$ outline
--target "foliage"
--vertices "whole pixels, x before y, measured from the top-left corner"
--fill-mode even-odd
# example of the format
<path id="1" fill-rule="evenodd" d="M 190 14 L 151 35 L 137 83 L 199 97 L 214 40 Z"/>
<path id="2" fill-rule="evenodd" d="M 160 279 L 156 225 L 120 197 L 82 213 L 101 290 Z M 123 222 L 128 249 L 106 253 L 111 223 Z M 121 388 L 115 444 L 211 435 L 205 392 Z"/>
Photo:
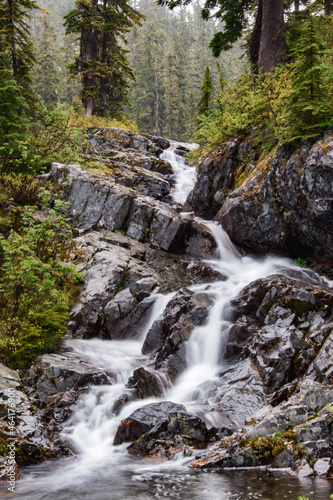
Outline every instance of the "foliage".
<path id="1" fill-rule="evenodd" d="M 299 257 L 295 259 L 294 262 L 296 265 L 302 268 L 306 268 L 308 267 L 304 258 Z"/>
<path id="2" fill-rule="evenodd" d="M 326 58 L 330 56 L 323 42 L 321 42 L 317 33 L 315 19 L 310 15 L 298 28 L 298 36 L 291 51 L 292 62 L 290 68 L 289 75 L 291 82 L 290 91 L 285 95 L 288 102 L 288 111 L 282 119 L 282 135 L 285 142 L 292 142 L 298 139 L 306 140 L 306 139 L 318 137 L 324 129 L 333 125 L 333 107 L 331 103 L 331 99 L 327 97 L 328 80 L 332 78 L 332 70 L 326 62 Z"/>
<path id="3" fill-rule="evenodd" d="M 303 140 L 320 136 L 324 130 L 333 126 L 333 111 L 331 103 L 333 92 L 333 80 L 332 69 L 328 65 L 323 55 L 313 60 L 312 68 L 309 60 L 305 63 L 300 51 L 294 50 L 293 55 L 295 60 L 277 68 L 274 73 L 268 74 L 263 78 L 259 75 L 244 73 L 235 84 L 224 89 L 214 100 L 215 105 L 211 113 L 200 117 L 200 124 L 198 128 L 196 140 L 210 149 L 227 140 L 238 135 L 247 134 L 253 129 L 257 130 L 258 139 L 268 150 L 277 142 L 288 143 L 296 143 Z"/>
<path id="4" fill-rule="evenodd" d="M 30 107 L 34 108 L 36 100 L 32 88 L 32 79 L 31 75 L 33 66 L 36 63 L 34 46 L 30 36 L 30 28 L 29 23 L 32 17 L 31 11 L 38 8 L 36 0 L 0 0 L 0 52 L 9 52 L 11 61 L 12 74 L 18 85 L 19 94 Z"/>
<path id="5" fill-rule="evenodd" d="M 35 178 L 22 176 L 8 175 L 0 176 L 0 211 L 7 211 L 7 218 L 9 225 L 0 237 L 0 347 L 3 361 L 15 368 L 30 365 L 38 354 L 52 351 L 60 345 L 62 333 L 65 333 L 69 308 L 76 292 L 77 284 L 82 278 L 76 272 L 74 266 L 63 265 L 57 258 L 63 244 L 71 235 L 70 229 L 65 219 L 55 211 L 63 203 L 52 198 L 51 193 L 43 187 L 38 189 Z M 36 206 L 19 204 L 34 201 L 38 203 L 39 211 Z M 19 188 L 23 186 L 25 180 L 25 186 L 21 193 Z M 55 208 L 50 208 L 51 201 Z"/>
<path id="6" fill-rule="evenodd" d="M 203 83 L 201 89 L 201 96 L 200 100 L 197 105 L 198 111 L 198 115 L 201 116 L 199 115 L 207 114 L 209 110 L 212 90 L 212 82 L 211 77 L 210 70 L 208 65 L 206 65 Z"/>
<path id="7" fill-rule="evenodd" d="M 129 84 L 128 79 L 134 80 L 134 75 L 126 56 L 126 51 L 121 41 L 127 43 L 125 35 L 130 27 L 134 24 L 139 24 L 143 16 L 128 4 L 126 0 L 108 1 L 100 2 L 96 0 L 76 0 L 74 9 L 64 17 L 68 33 L 77 33 L 80 37 L 80 55 L 76 59 L 71 68 L 72 75 L 80 75 L 83 84 L 81 94 L 84 114 L 88 116 L 94 112 L 101 114 L 108 112 L 115 116 L 121 111 L 127 97 Z"/>
<path id="8" fill-rule="evenodd" d="M 82 133 L 90 129 L 106 127 L 112 127 L 130 130 L 134 132 L 138 132 L 138 128 L 135 122 L 128 119 L 125 115 L 121 114 L 116 118 L 104 117 L 96 115 L 93 115 L 89 117 L 84 117 L 81 111 L 82 110 L 78 110 L 76 105 L 72 110 L 69 115 L 68 121 L 68 125 L 70 129 L 77 129 L 82 131 Z"/>
<path id="9" fill-rule="evenodd" d="M 0 206 L 6 204 L 7 200 L 20 205 L 34 205 L 40 202 L 40 188 L 38 180 L 31 176 L 20 174 L 14 176 L 10 174 L 4 174 L 0 176 Z"/>
<path id="10" fill-rule="evenodd" d="M 47 171 L 52 162 L 69 163 L 79 160 L 79 155 L 85 140 L 84 133 L 79 129 L 69 125 L 69 113 L 64 111 L 60 108 L 56 108 L 40 106 L 37 120 L 32 123 L 30 127 L 29 142 L 31 150 L 35 153 L 34 163 L 31 167 L 33 173 L 38 174 Z"/>

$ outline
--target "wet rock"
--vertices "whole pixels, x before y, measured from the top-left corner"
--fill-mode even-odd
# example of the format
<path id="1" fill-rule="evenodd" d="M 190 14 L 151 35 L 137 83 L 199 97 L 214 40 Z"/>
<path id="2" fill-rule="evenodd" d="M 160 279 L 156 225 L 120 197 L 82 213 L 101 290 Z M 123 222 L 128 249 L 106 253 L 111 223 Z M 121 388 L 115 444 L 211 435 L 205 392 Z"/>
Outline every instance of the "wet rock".
<path id="1" fill-rule="evenodd" d="M 137 302 L 141 302 L 144 298 L 147 298 L 158 285 L 158 282 L 153 278 L 141 278 L 143 279 L 139 280 L 130 287 L 130 292 L 137 301 Z"/>
<path id="2" fill-rule="evenodd" d="M 189 414 L 177 414 L 177 415 L 155 427 L 146 433 L 128 447 L 129 453 L 139 456 L 155 455 L 162 456 L 169 459 L 173 459 L 177 456 L 191 456 L 192 452 L 189 446 L 200 447 L 205 446 L 208 440 L 210 440 L 211 436 L 207 429 L 206 424 L 197 417 Z"/>
<path id="3" fill-rule="evenodd" d="M 224 204 L 217 217 L 230 236 L 235 242 L 256 252 L 279 251 L 290 251 L 293 256 L 297 252 L 315 255 L 316 259 L 328 257 L 332 247 L 333 235 L 330 222 L 333 214 L 332 188 L 333 178 L 333 140 L 331 136 L 324 140 L 320 140 L 313 147 L 308 143 L 304 144 L 287 160 L 284 148 L 278 148 L 261 163 L 257 165 L 253 172 L 240 187 L 233 191 Z"/>
<path id="4" fill-rule="evenodd" d="M 186 414 L 186 408 L 182 405 L 166 401 L 165 402 L 149 404 L 133 412 L 129 417 L 122 421 L 117 430 L 114 440 L 114 444 L 118 445 L 124 442 L 130 442 L 136 440 L 156 426 L 168 421 L 179 414 L 180 415 Z"/>
<path id="5" fill-rule="evenodd" d="M 294 427 L 294 431 L 296 435 L 298 440 L 301 442 L 313 441 L 326 439 L 330 439 L 332 435 L 333 427 L 333 415 L 326 411 L 326 414 L 312 419 L 302 424 L 298 425 Z"/>
<path id="6" fill-rule="evenodd" d="M 144 399 L 148 397 L 161 397 L 164 392 L 163 385 L 160 379 L 157 374 L 149 371 L 142 367 L 134 370 L 133 374 L 129 379 L 125 387 L 131 388 L 135 390 L 136 397 L 140 399 Z"/>
<path id="7" fill-rule="evenodd" d="M 156 320 L 147 334 L 142 350 L 143 354 L 147 354 L 154 351 L 158 351 L 154 354 L 155 368 L 164 370 L 173 381 L 186 366 L 185 351 L 185 346 L 182 344 L 187 341 L 194 327 L 203 324 L 207 317 L 210 308 L 213 302 L 209 295 L 202 293 L 198 294 L 186 289 L 177 293 L 173 299 L 168 304 L 163 314 L 163 318 Z"/>
<path id="8" fill-rule="evenodd" d="M 127 130 L 110 127 L 105 127 L 105 128 L 94 130 L 88 142 L 88 151 L 94 150 L 92 151 L 103 156 L 107 156 L 110 149 L 131 149 L 154 154 L 159 156 L 163 150 L 168 148 L 170 145 L 169 141 L 164 138 L 140 134 Z"/>
<path id="9" fill-rule="evenodd" d="M 299 479 L 313 475 L 313 470 L 308 463 L 307 460 L 303 459 L 298 462 L 297 465 L 295 472 Z"/>
<path id="10" fill-rule="evenodd" d="M 75 390 L 90 385 L 98 385 L 111 384 L 114 376 L 113 372 L 102 372 L 86 361 L 82 360 L 72 353 L 69 352 L 63 355 L 55 354 L 46 354 L 39 357 L 36 364 L 27 372 L 26 383 L 31 389 L 29 395 L 30 401 L 40 408 L 47 406 L 50 402 L 54 403 L 54 397 L 57 397 L 61 394 L 60 402 L 63 395 L 71 389 Z M 67 403 L 71 404 L 70 398 Z"/>
<path id="11" fill-rule="evenodd" d="M 294 452 L 292 448 L 291 447 L 289 448 L 285 448 L 274 460 L 271 465 L 271 468 L 289 468 L 294 462 L 297 457 Z"/>
<path id="12" fill-rule="evenodd" d="M 286 276 L 276 275 L 252 283 L 243 290 L 237 299 L 232 301 L 234 315 L 236 322 L 230 331 L 226 352 L 229 358 L 246 356 L 250 354 L 251 359 L 256 365 L 268 391 L 277 391 L 298 377 L 303 376 L 311 365 L 312 372 L 318 364 L 321 375 L 321 381 L 330 381 L 330 365 L 329 355 L 332 344 L 331 333 L 333 326 L 333 319 L 331 311 L 333 303 L 333 295 L 331 290 L 323 285 L 314 284 L 311 275 L 309 281 L 302 273 L 296 280 Z M 324 380 L 325 371 L 328 375 Z"/>
<path id="13" fill-rule="evenodd" d="M 219 375 L 219 380 L 216 389 L 212 387 L 210 392 L 214 397 L 215 404 L 221 413 L 227 416 L 228 420 L 224 425 L 225 429 L 233 432 L 241 428 L 244 424 L 249 415 L 255 415 L 261 408 L 267 404 L 267 399 L 263 383 L 256 367 L 247 359 L 224 369 Z"/>
<path id="14" fill-rule="evenodd" d="M 10 481 L 13 481 L 13 483 L 21 478 L 18 466 L 15 464 L 9 463 L 7 458 L 5 457 L 1 457 L 0 460 L 0 483 L 2 482 L 6 482 L 8 483 L 8 487 L 10 487 Z M 13 467 L 13 469 L 10 468 Z"/>
<path id="15" fill-rule="evenodd" d="M 143 299 L 139 302 L 135 299 L 128 289 L 125 289 L 117 294 L 115 298 L 110 301 L 104 308 L 104 313 L 106 320 L 106 332 L 102 337 L 113 339 L 126 339 L 139 338 L 146 323 L 149 312 L 154 300 L 149 298 Z"/>
<path id="16" fill-rule="evenodd" d="M 202 162 L 200 163 L 198 171 L 197 180 L 194 188 L 187 198 L 185 209 L 194 210 L 196 214 L 206 219 L 212 219 L 221 207 L 221 198 L 215 196 L 218 191 L 222 189 L 226 191 L 231 189 L 234 184 L 236 172 L 240 160 L 239 155 L 239 147 L 242 141 L 234 140 L 225 144 Z"/>
<path id="17" fill-rule="evenodd" d="M 50 429 L 45 426 L 38 411 L 31 403 L 27 396 L 21 389 L 24 383 L 16 372 L 0 364 L 0 372 L 2 376 L 0 380 L 0 396 L 1 402 L 0 409 L 1 415 L 0 430 L 0 434 L 2 450 L 8 454 L 10 450 L 9 446 L 15 439 L 16 460 L 18 465 L 42 462 L 47 458 L 54 458 L 71 453 L 67 445 Z M 6 477 L 6 463 L 4 460 L 0 465 L 0 474 L 3 479 Z M 19 475 L 17 467 L 15 472 L 17 479 Z"/>
<path id="18" fill-rule="evenodd" d="M 75 222 L 81 232 L 93 229 L 102 229 L 124 231 L 128 237 L 141 242 L 147 242 L 165 251 L 183 250 L 194 255 L 205 256 L 213 255 L 216 245 L 214 238 L 205 228 L 190 217 L 181 216 L 178 212 L 164 203 L 153 199 L 149 196 L 140 195 L 131 189 L 120 185 L 108 178 L 101 179 L 99 175 L 84 171 L 79 166 L 54 164 L 48 178 L 50 182 L 56 185 L 62 190 L 64 199 L 68 201 L 68 214 Z"/>
<path id="19" fill-rule="evenodd" d="M 190 285 L 210 280 L 205 271 L 205 266 L 185 254 L 177 255 L 171 255 L 156 249 L 152 249 L 146 244 L 140 243 L 123 235 L 106 231 L 92 232 L 74 239 L 62 255 L 63 260 L 74 263 L 78 271 L 82 272 L 84 276 L 84 281 L 78 298 L 72 310 L 69 328 L 75 337 L 89 338 L 98 336 L 102 338 L 136 338 L 140 336 L 147 319 L 156 292 L 167 293 L 171 290 L 177 290 L 186 284 Z"/>
<path id="20" fill-rule="evenodd" d="M 325 458 L 321 459 L 318 459 L 315 463 L 313 468 L 316 475 L 319 476 L 328 476 L 332 468 L 332 460 L 329 458 Z"/>

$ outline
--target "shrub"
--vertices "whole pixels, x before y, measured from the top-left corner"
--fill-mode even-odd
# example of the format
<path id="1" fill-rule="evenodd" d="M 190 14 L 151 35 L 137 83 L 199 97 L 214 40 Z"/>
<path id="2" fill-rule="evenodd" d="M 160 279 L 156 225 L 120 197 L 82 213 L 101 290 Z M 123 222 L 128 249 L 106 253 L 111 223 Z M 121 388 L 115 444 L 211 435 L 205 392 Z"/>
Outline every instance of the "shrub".
<path id="1" fill-rule="evenodd" d="M 0 234 L 0 349 L 3 361 L 14 368 L 28 366 L 39 354 L 52 351 L 58 348 L 63 334 L 66 330 L 69 309 L 83 278 L 72 265 L 65 265 L 58 260 L 58 256 L 65 241 L 71 237 L 71 232 L 67 222 L 55 209 L 63 204 L 58 200 L 53 200 L 50 191 L 38 186 L 34 177 L 7 175 L 0 177 L 0 186 L 3 200 L 12 195 L 11 202 L 17 200 L 21 202 L 36 201 L 39 207 L 28 205 L 11 207 L 7 238 Z M 19 192 L 19 186 L 23 186 L 23 193 Z M 55 208 L 50 208 L 51 201 Z"/>

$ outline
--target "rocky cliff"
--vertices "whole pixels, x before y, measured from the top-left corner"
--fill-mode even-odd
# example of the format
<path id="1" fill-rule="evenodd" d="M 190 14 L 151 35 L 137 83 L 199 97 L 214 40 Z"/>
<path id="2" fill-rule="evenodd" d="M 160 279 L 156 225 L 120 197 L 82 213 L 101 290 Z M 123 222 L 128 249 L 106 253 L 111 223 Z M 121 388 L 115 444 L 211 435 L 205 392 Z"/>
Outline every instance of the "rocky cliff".
<path id="1" fill-rule="evenodd" d="M 333 137 L 328 135 L 315 143 L 305 142 L 296 150 L 286 147 L 277 146 L 268 154 L 262 153 L 260 158 L 252 137 L 243 140 L 237 139 L 224 144 L 200 164 L 196 184 L 188 199 L 187 208 L 194 210 L 196 214 L 206 218 L 214 218 L 220 222 L 234 242 L 246 249 L 256 253 L 281 252 L 296 257 L 304 257 L 314 260 L 332 259 L 333 227 Z"/>

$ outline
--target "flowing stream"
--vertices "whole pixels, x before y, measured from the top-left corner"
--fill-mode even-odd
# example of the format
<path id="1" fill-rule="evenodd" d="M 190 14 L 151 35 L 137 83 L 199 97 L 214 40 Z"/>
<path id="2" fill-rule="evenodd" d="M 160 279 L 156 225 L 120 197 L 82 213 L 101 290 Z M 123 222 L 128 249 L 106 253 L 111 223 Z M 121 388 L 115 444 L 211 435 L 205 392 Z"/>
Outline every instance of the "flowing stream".
<path id="1" fill-rule="evenodd" d="M 89 360 L 101 369 L 111 369 L 118 374 L 113 385 L 91 387 L 88 393 L 81 396 L 74 416 L 63 430 L 63 435 L 70 440 L 77 452 L 75 457 L 26 468 L 23 472 L 23 480 L 18 482 L 15 498 L 60 500 L 72 498 L 96 500 L 125 500 L 133 498 L 142 500 L 156 498 L 212 500 L 251 499 L 295 499 L 302 494 L 311 499 L 328 499 L 329 493 L 327 482 L 319 479 L 297 481 L 285 472 L 271 472 L 260 470 L 230 470 L 217 474 L 194 471 L 187 466 L 191 458 L 159 463 L 151 460 L 139 460 L 129 455 L 126 449 L 129 444 L 113 447 L 114 436 L 119 423 L 136 409 L 151 402 L 162 400 L 154 398 L 132 402 L 126 405 L 116 417 L 112 411 L 113 405 L 126 390 L 125 385 L 134 369 L 148 364 L 148 358 L 141 354 L 141 348 L 146 334 L 156 318 L 161 315 L 174 294 L 156 296 L 149 320 L 142 332 L 141 338 L 135 341 L 69 340 L 67 345 L 83 358 Z M 191 287 L 196 291 L 205 292 L 214 297 L 215 301 L 205 325 L 194 329 L 187 346 L 188 368 L 173 386 L 164 378 L 165 399 L 184 404 L 189 412 L 195 411 L 199 403 L 203 412 L 205 407 L 215 402 L 210 399 L 207 387 L 216 380 L 223 364 L 222 354 L 227 332 L 231 324 L 228 315 L 228 304 L 250 281 L 273 274 L 280 267 L 292 267 L 293 263 L 287 259 L 271 257 L 260 260 L 240 256 L 222 228 L 212 222 L 199 221 L 205 224 L 217 240 L 218 250 L 216 258 L 209 261 L 211 266 L 226 276 L 228 280 Z M 186 166 L 184 159 L 175 154 L 173 145 L 164 155 L 164 159 L 172 163 L 177 180 L 173 195 L 174 201 L 179 204 L 184 201 L 194 182 L 194 168 Z"/>

